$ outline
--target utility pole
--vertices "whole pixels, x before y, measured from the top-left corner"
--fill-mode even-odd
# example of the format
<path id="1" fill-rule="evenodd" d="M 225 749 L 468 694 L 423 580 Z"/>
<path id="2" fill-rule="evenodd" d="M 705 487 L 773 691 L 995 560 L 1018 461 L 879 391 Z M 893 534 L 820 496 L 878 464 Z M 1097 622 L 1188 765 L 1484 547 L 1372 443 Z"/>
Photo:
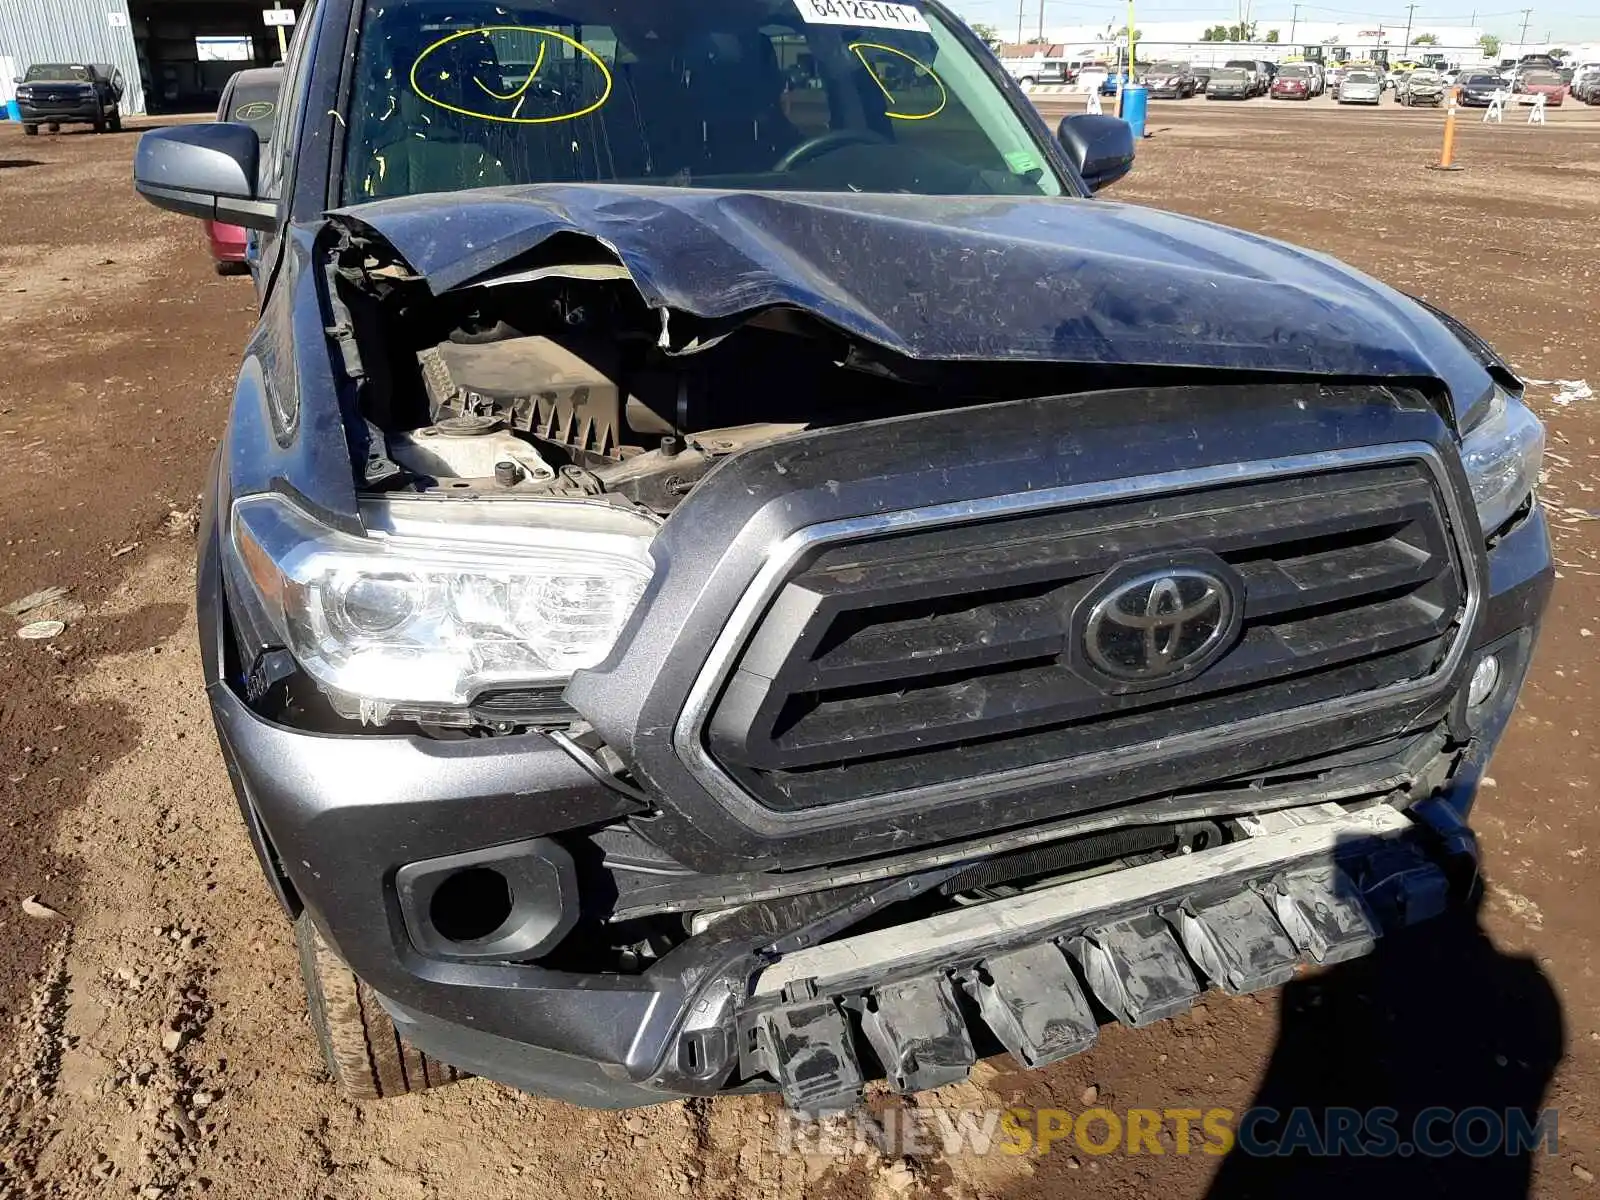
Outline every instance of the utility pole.
<path id="1" fill-rule="evenodd" d="M 1301 5 L 1297 3 L 1293 5 L 1293 13 L 1291 21 L 1291 30 L 1289 43 L 1293 44 L 1295 40 L 1295 34 L 1297 23 L 1298 10 Z"/>
<path id="2" fill-rule="evenodd" d="M 1402 53 L 1402 61 L 1409 59 L 1409 49 L 1412 24 L 1412 19 L 1415 8 L 1420 5 L 1413 3 L 1407 6 L 1408 15 L 1405 36 L 1405 44 Z"/>
<path id="3" fill-rule="evenodd" d="M 1525 51 L 1527 28 L 1531 19 L 1531 8 L 1522 10 L 1524 16 L 1524 20 L 1519 38 L 1518 48 L 1519 58 Z"/>
<path id="4" fill-rule="evenodd" d="M 1039 9 L 1038 36 L 1041 42 L 1044 40 L 1045 16 L 1045 0 L 1040 0 Z"/>
<path id="5" fill-rule="evenodd" d="M 280 60 L 287 60 L 287 37 L 285 27 L 279 24 L 276 28 L 280 51 Z M 282 9 L 281 0 L 274 0 L 274 9 Z"/>
<path id="6" fill-rule="evenodd" d="M 1017 35 L 1016 39 L 1018 44 L 1024 43 L 1024 35 L 1025 0 L 1019 0 Z"/>

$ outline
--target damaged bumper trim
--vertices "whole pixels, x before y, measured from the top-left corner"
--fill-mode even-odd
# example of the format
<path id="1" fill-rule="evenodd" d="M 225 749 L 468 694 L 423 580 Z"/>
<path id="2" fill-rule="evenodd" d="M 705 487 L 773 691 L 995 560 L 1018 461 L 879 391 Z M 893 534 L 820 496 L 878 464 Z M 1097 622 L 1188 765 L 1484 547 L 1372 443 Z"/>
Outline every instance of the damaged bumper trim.
<path id="1" fill-rule="evenodd" d="M 1098 1028 L 1089 996 L 1123 1023 L 1139 1027 L 1183 1012 L 1211 985 L 1236 995 L 1282 984 L 1305 962 L 1333 963 L 1372 951 L 1380 934 L 1443 913 L 1453 878 L 1475 879 L 1474 852 L 1386 804 L 1352 812 L 1327 805 L 1252 819 L 1241 842 L 944 913 L 789 953 L 761 971 L 739 1016 L 747 1071 L 764 1071 L 777 1080 L 791 1108 L 810 1114 L 849 1108 L 858 1103 L 863 1073 L 857 1051 L 857 1027 L 897 1090 L 910 1091 L 959 1080 L 973 1061 L 978 1022 L 1025 1067 L 1042 1066 L 1093 1046 Z"/>

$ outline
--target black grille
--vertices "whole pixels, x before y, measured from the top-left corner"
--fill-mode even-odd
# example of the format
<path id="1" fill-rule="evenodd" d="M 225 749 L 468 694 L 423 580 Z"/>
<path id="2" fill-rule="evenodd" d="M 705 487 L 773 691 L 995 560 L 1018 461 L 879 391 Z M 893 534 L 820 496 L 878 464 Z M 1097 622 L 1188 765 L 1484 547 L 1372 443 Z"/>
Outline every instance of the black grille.
<path id="1" fill-rule="evenodd" d="M 707 720 L 706 735 L 713 758 L 761 803 L 778 811 L 804 809 L 1123 749 L 1425 677 L 1445 659 L 1463 609 L 1467 588 L 1437 484 L 1425 463 L 1409 461 L 1209 488 L 830 544 L 797 564 L 746 645 Z M 1133 561 L 1197 555 L 1220 557 L 1243 587 L 1243 622 L 1235 642 L 1208 668 L 1171 686 L 1122 695 L 1070 667 L 1071 614 L 1107 573 Z"/>

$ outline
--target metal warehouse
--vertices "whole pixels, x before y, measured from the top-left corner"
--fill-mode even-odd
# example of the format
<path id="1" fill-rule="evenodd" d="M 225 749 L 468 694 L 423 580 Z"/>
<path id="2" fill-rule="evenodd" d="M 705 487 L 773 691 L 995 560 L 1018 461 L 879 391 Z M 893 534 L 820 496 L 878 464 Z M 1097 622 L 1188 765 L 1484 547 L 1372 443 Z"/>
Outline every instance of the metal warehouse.
<path id="1" fill-rule="evenodd" d="M 278 31 L 269 25 L 265 10 L 294 7 L 295 0 L 202 0 L 0 0 L 0 66 L 6 66 L 0 98 L 10 94 L 11 76 L 21 74 L 30 64 L 43 62 L 108 63 L 120 69 L 127 82 L 121 109 L 126 113 L 157 113 L 201 110 L 214 107 L 226 80 L 238 69 L 272 64 L 280 58 Z"/>

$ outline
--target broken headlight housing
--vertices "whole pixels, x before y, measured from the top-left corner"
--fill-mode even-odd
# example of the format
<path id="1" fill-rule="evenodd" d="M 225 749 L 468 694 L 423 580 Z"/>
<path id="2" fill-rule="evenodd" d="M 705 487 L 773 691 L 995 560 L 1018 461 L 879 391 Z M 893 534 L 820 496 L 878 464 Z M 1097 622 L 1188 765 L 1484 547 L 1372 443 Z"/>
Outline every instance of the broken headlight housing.
<path id="1" fill-rule="evenodd" d="M 603 662 L 653 575 L 649 547 L 658 525 L 649 517 L 582 500 L 497 501 L 489 503 L 386 497 L 362 502 L 363 536 L 329 528 L 280 495 L 260 495 L 235 502 L 231 535 L 239 561 L 285 646 L 342 715 L 378 725 L 394 718 L 469 725 L 468 707 L 477 696 L 500 690 L 561 686 L 573 673 Z"/>
<path id="2" fill-rule="evenodd" d="M 1538 482 L 1546 434 L 1540 421 L 1520 400 L 1496 384 L 1491 401 L 1481 418 L 1463 435 L 1460 453 L 1485 538 L 1494 534 L 1517 512 Z"/>

